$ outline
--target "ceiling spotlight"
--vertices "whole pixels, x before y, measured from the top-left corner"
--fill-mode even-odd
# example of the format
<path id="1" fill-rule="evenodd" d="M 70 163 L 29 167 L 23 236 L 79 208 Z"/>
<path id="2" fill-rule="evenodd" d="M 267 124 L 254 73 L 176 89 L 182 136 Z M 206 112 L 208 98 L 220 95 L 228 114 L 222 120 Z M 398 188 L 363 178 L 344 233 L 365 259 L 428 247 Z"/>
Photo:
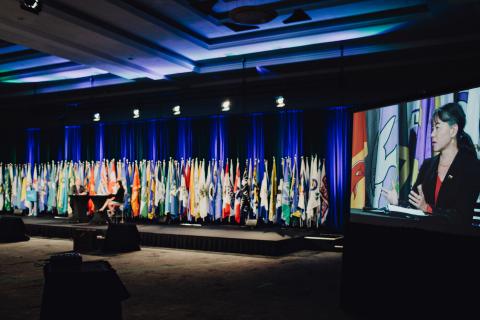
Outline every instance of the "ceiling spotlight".
<path id="1" fill-rule="evenodd" d="M 172 109 L 173 115 L 180 115 L 181 113 L 180 107 L 178 104 L 176 107 L 175 105 Z"/>
<path id="2" fill-rule="evenodd" d="M 140 110 L 138 109 L 134 109 L 133 112 L 133 118 L 136 119 L 140 117 Z"/>
<path id="3" fill-rule="evenodd" d="M 222 107 L 221 111 L 225 112 L 230 110 L 231 103 L 230 100 L 226 99 L 228 100 L 223 101 L 221 107 Z"/>
<path id="4" fill-rule="evenodd" d="M 275 100 L 276 102 L 276 107 L 278 108 L 282 108 L 286 106 L 284 97 L 282 96 L 278 96 L 278 98 L 277 96 Z"/>
<path id="5" fill-rule="evenodd" d="M 20 7 L 25 10 L 37 14 L 41 11 L 42 5 L 42 4 L 41 0 L 20 0 Z"/>
<path id="6" fill-rule="evenodd" d="M 100 121 L 100 113 L 95 113 L 93 116 L 93 121 L 96 122 Z"/>

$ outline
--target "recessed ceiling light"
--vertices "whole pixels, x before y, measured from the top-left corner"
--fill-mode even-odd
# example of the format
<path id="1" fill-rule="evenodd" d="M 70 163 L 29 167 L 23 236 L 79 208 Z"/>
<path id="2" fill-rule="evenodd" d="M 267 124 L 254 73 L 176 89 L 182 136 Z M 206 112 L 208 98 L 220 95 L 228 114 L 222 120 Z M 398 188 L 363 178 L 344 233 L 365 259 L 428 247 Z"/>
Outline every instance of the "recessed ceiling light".
<path id="1" fill-rule="evenodd" d="M 176 107 L 175 105 L 172 109 L 173 114 L 176 115 L 180 115 L 181 113 L 181 108 L 178 104 Z"/>
<path id="2" fill-rule="evenodd" d="M 223 101 L 221 107 L 222 107 L 221 111 L 225 112 L 230 110 L 231 103 L 230 100 L 227 99 Z"/>
<path id="3" fill-rule="evenodd" d="M 93 121 L 96 122 L 100 121 L 100 113 L 95 113 L 93 116 Z"/>
<path id="4" fill-rule="evenodd" d="M 284 97 L 282 96 L 278 96 L 278 98 L 277 96 L 275 100 L 276 102 L 276 107 L 278 108 L 282 108 L 286 106 Z"/>
<path id="5" fill-rule="evenodd" d="M 140 117 L 140 110 L 138 109 L 134 109 L 133 112 L 133 118 L 136 119 Z"/>

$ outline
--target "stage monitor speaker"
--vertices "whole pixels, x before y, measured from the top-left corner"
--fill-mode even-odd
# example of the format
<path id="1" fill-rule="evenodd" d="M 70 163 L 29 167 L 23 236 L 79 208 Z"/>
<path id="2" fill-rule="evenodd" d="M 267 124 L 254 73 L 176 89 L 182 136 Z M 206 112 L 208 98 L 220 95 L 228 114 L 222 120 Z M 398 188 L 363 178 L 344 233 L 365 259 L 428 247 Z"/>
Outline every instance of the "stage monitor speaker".
<path id="1" fill-rule="evenodd" d="M 104 225 L 107 224 L 106 215 L 108 213 L 104 212 L 95 212 L 92 218 L 89 223 L 90 224 L 100 225 Z"/>
<path id="2" fill-rule="evenodd" d="M 73 250 L 77 252 L 89 252 L 94 251 L 98 248 L 97 245 L 97 230 L 86 229 L 75 229 L 73 232 Z"/>
<path id="3" fill-rule="evenodd" d="M 19 217 L 0 217 L 0 242 L 14 242 L 27 241 L 30 239 L 26 234 L 26 229 L 22 219 Z"/>
<path id="4" fill-rule="evenodd" d="M 107 231 L 104 248 L 104 251 L 113 252 L 125 252 L 136 251 L 140 250 L 140 235 L 137 228 L 136 224 L 109 224 Z"/>

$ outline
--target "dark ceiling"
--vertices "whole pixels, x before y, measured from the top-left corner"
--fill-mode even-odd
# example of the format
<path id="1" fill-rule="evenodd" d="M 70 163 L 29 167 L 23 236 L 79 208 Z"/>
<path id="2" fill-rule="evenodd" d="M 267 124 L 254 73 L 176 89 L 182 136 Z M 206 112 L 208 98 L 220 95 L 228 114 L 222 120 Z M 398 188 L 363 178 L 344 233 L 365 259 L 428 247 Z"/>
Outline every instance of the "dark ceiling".
<path id="1" fill-rule="evenodd" d="M 456 89 L 480 85 L 480 1 L 463 0 L 357 1 L 192 0 L 132 1 L 104 0 L 45 0 L 38 15 L 21 9 L 17 0 L 3 0 L 0 14 L 0 103 L 4 116 L 28 125 L 39 121 L 72 123 L 86 121 L 92 111 L 103 110 L 107 121 L 128 118 L 132 107 L 140 106 L 144 117 L 170 116 L 172 105 L 181 104 L 184 115 L 192 116 L 218 113 L 221 100 L 227 97 L 233 101 L 232 112 L 268 111 L 274 108 L 273 98 L 277 95 L 285 96 L 289 108 L 308 108 L 331 107 L 340 105 L 361 107 L 404 100 Z"/>

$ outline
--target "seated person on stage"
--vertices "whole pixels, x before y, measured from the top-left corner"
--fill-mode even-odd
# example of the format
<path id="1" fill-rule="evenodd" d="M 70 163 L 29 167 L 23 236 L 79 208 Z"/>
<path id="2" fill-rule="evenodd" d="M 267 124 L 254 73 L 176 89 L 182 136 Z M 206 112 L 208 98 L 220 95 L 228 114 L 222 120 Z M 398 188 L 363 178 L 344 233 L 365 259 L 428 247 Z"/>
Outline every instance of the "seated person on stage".
<path id="1" fill-rule="evenodd" d="M 110 198 L 108 198 L 103 206 L 99 211 L 104 211 L 108 206 L 108 210 L 107 212 L 109 217 L 111 217 L 114 215 L 115 209 L 120 207 L 123 203 L 124 202 L 124 198 L 125 190 L 122 184 L 122 181 L 118 180 L 117 179 L 115 187 L 116 191 Z"/>
<path id="2" fill-rule="evenodd" d="M 81 186 L 81 181 L 78 177 L 75 181 L 75 185 L 72 186 L 70 190 L 70 195 L 87 195 L 87 193 L 86 189 L 82 184 Z"/>

